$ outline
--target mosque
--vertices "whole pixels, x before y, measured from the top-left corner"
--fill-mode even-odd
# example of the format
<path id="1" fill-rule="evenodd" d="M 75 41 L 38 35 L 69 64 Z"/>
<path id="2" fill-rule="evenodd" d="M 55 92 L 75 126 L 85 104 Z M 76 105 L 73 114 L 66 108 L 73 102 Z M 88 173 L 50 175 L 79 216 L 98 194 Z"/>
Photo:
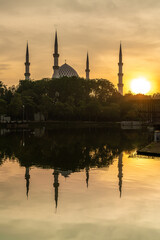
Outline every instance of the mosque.
<path id="1" fill-rule="evenodd" d="M 74 68 L 67 64 L 66 63 L 61 66 L 59 66 L 59 56 L 58 47 L 58 43 L 57 30 L 55 34 L 54 52 L 53 56 L 54 60 L 53 72 L 52 79 L 56 78 L 60 78 L 65 76 L 68 77 L 79 77 L 78 73 L 77 72 Z M 119 69 L 118 78 L 118 85 L 117 83 L 119 93 L 122 95 L 123 95 L 123 86 L 124 88 L 123 79 L 123 69 L 122 52 L 122 48 L 120 43 L 119 57 L 119 61 L 118 65 Z M 25 80 L 29 80 L 30 78 L 30 66 L 29 57 L 29 53 L 28 42 L 27 44 L 26 53 L 25 72 Z M 89 58 L 89 56 L 87 52 L 86 67 L 86 71 L 85 69 L 86 75 L 86 80 L 89 80 L 90 78 Z"/>

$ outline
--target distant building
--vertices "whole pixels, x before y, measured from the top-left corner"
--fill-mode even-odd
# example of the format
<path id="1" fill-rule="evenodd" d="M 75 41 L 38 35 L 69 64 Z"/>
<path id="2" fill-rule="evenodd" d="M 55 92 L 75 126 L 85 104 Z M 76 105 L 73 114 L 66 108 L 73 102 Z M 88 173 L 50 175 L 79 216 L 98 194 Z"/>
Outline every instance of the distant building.
<path id="1" fill-rule="evenodd" d="M 74 68 L 67 64 L 66 63 L 61 66 L 59 66 L 59 56 L 60 56 L 58 52 L 58 41 L 57 32 L 56 30 L 55 36 L 54 53 L 53 55 L 54 59 L 53 73 L 52 78 L 60 78 L 65 76 L 68 77 L 79 77 L 78 73 L 77 72 Z M 87 54 L 87 58 L 86 75 L 86 79 L 89 79 L 89 71 L 90 73 L 89 66 L 89 61 L 88 52 Z"/>
<path id="2" fill-rule="evenodd" d="M 30 78 L 30 68 L 29 55 L 29 50 L 28 43 L 27 41 L 26 55 L 25 69 L 25 75 L 24 73 L 25 77 L 25 80 L 29 80 Z"/>
<path id="3" fill-rule="evenodd" d="M 4 113 L 4 115 L 0 115 L 0 122 L 3 123 L 10 123 L 11 121 L 11 117 L 10 116 L 6 116 Z"/>
<path id="4" fill-rule="evenodd" d="M 119 59 L 119 63 L 118 64 L 119 68 L 118 79 L 118 90 L 121 95 L 123 95 L 123 85 L 124 87 L 123 80 L 123 68 L 122 53 L 122 48 L 120 43 Z"/>
<path id="5" fill-rule="evenodd" d="M 44 115 L 40 112 L 36 113 L 34 115 L 34 121 L 38 122 L 43 121 L 45 121 L 45 119 Z"/>
<path id="6" fill-rule="evenodd" d="M 86 71 L 85 69 L 86 73 L 86 79 L 89 80 L 90 79 L 90 75 L 89 62 L 89 58 L 88 53 L 87 51 L 87 55 L 86 66 Z"/>
<path id="7" fill-rule="evenodd" d="M 60 78 L 65 76 L 68 77 L 79 77 L 79 76 L 76 70 L 65 62 L 63 65 L 59 66 L 59 55 L 60 57 L 58 50 L 58 39 L 57 32 L 56 30 L 55 36 L 54 51 L 53 55 L 54 61 L 53 72 L 52 79 L 56 78 Z M 119 66 L 118 79 L 118 90 L 121 95 L 123 95 L 123 86 L 124 88 L 123 79 L 123 70 L 122 51 L 122 47 L 120 43 L 119 57 L 119 61 L 118 66 Z M 29 55 L 29 51 L 28 42 L 27 44 L 26 53 L 25 72 L 25 80 L 29 80 L 30 78 L 30 68 Z M 90 74 L 89 59 L 89 55 L 87 51 L 86 66 L 85 72 L 86 74 L 86 79 L 89 80 L 90 78 Z"/>

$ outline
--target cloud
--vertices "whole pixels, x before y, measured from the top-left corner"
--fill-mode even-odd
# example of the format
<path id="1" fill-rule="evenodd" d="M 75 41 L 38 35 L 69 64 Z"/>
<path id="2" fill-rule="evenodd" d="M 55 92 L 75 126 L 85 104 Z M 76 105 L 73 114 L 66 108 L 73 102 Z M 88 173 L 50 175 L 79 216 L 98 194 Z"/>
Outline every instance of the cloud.
<path id="1" fill-rule="evenodd" d="M 50 239 L 62 240 L 66 239 L 73 240 L 81 240 L 85 239 L 92 240 L 97 240 L 97 236 L 99 236 L 101 240 L 105 240 L 106 238 L 111 240 L 120 239 L 126 240 L 128 239 L 133 240 L 142 239 L 151 240 L 149 239 L 159 240 L 159 236 L 160 232 L 158 229 L 150 227 L 144 226 L 139 226 L 131 223 L 129 224 L 124 221 L 123 223 L 117 220 L 117 221 L 110 220 L 109 222 L 104 221 L 100 222 L 92 223 L 67 223 L 65 224 L 63 223 L 58 226 L 57 222 L 52 223 L 48 221 L 47 222 L 39 221 L 26 220 L 20 219 L 22 220 L 13 220 L 5 224 L 0 224 L 0 232 L 1 232 L 0 236 L 4 239 L 10 240 L 10 239 L 14 240 L 25 239 L 23 240 L 32 239 L 37 239 L 42 240 L 40 239 L 52 240 Z M 7 230 L 10 229 L 10 231 Z"/>
<path id="2" fill-rule="evenodd" d="M 4 74 L 4 72 L 9 70 L 11 68 L 10 64 L 5 64 L 1 63 L 3 64 L 0 63 L 0 75 Z"/>
<path id="3" fill-rule="evenodd" d="M 0 72 L 2 70 L 6 70 L 10 69 L 10 65 L 8 64 L 0 64 Z"/>

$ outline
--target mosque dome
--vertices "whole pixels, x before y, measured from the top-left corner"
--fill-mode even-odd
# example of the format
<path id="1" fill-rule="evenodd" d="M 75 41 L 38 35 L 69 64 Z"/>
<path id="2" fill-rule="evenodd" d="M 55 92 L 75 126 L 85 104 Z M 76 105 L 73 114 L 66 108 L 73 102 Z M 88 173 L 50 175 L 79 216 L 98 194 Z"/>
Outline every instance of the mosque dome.
<path id="1" fill-rule="evenodd" d="M 65 64 L 62 65 L 59 69 L 59 76 L 62 77 L 66 76 L 67 77 L 79 77 L 77 72 L 75 71 L 77 70 L 75 70 L 69 65 L 65 63 Z"/>

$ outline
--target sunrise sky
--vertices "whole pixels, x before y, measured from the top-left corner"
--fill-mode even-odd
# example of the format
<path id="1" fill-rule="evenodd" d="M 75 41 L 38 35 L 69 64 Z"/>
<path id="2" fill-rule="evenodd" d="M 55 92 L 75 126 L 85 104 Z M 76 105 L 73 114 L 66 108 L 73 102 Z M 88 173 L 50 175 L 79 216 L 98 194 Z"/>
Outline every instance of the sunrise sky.
<path id="1" fill-rule="evenodd" d="M 105 78 L 117 85 L 119 43 L 122 42 L 123 52 L 125 93 L 130 90 L 130 83 L 132 79 L 140 77 L 146 77 L 151 83 L 152 89 L 151 93 L 160 91 L 160 13 L 159 15 L 160 4 L 159 0 L 81 0 L 29 0 L 25 1 L 21 0 L 0 0 L 0 80 L 9 86 L 18 84 L 19 80 L 24 78 L 24 66 L 26 45 L 27 39 L 29 43 L 31 68 L 31 78 L 35 80 L 52 76 L 54 36 L 55 28 L 58 32 L 60 59 L 60 65 L 64 63 L 66 58 L 68 64 L 74 67 L 81 77 L 85 77 L 85 64 L 87 51 L 89 51 L 90 60 L 91 78 Z"/>

